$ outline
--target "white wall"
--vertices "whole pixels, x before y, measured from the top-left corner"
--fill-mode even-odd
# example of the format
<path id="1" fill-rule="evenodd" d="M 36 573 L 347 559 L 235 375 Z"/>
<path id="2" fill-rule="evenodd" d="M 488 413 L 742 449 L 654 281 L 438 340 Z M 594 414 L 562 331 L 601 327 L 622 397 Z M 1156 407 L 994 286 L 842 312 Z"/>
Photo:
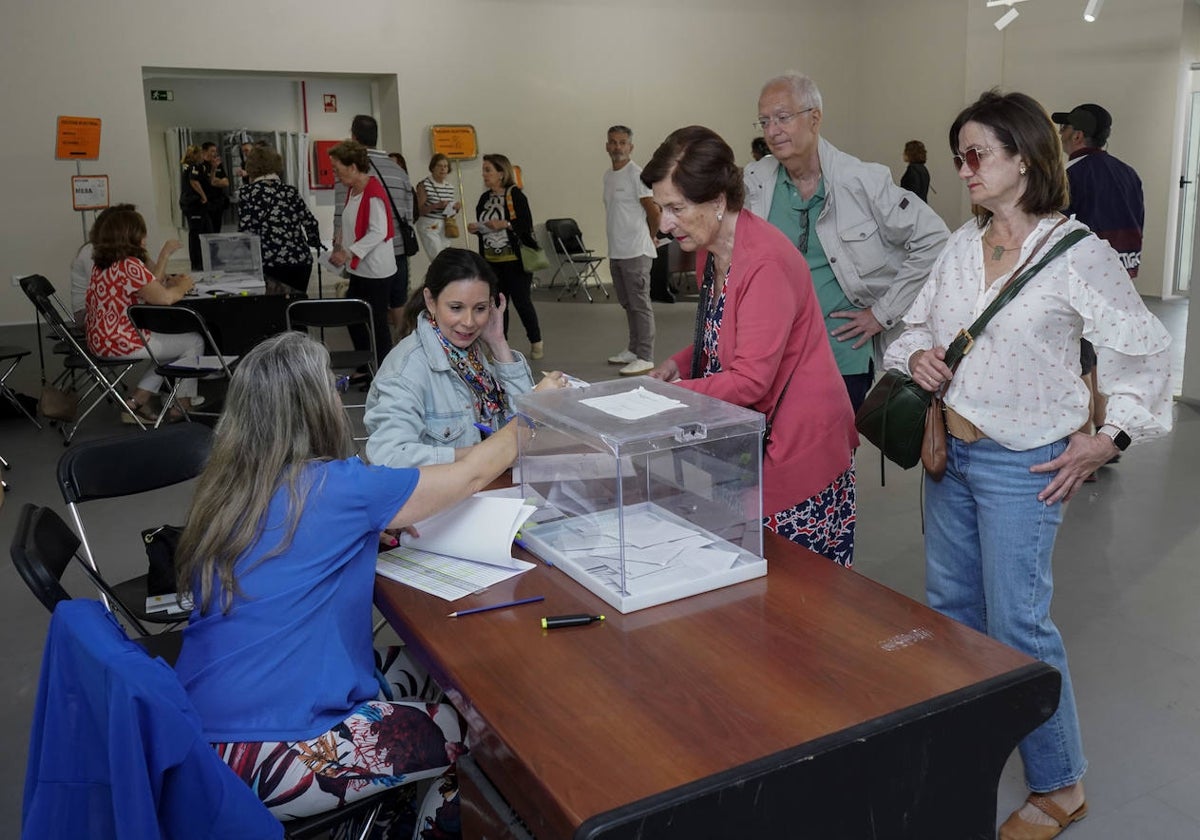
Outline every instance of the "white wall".
<path id="1" fill-rule="evenodd" d="M 967 75 L 967 95 L 972 98 L 991 85 L 1026 92 L 1040 101 L 1049 111 L 1066 111 L 1083 102 L 1098 102 L 1111 112 L 1114 126 L 1107 150 L 1133 167 L 1142 176 L 1146 205 L 1143 258 L 1136 286 L 1143 295 L 1165 296 L 1171 293 L 1178 163 L 1173 162 L 1182 143 L 1182 124 L 1177 121 L 1184 7 L 1195 8 L 1194 0 L 1108 0 L 1096 22 L 1088 24 L 1081 20 L 1083 2 L 1021 3 L 1019 17 L 1000 34 L 991 25 L 1003 10 L 987 9 L 982 2 L 969 6 L 966 50 L 971 59 Z"/>
<path id="2" fill-rule="evenodd" d="M 714 127 L 747 160 L 758 90 L 764 79 L 791 67 L 814 75 L 826 96 L 825 134 L 845 150 L 898 167 L 901 145 L 913 136 L 929 145 L 937 208 L 952 225 L 967 214 L 959 189 L 939 162 L 945 156 L 943 133 L 956 110 L 991 84 L 1027 90 L 1053 110 L 1099 99 L 1117 120 L 1111 150 L 1139 169 L 1148 187 L 1147 256 L 1142 278 L 1159 294 L 1170 209 L 1166 189 L 1179 175 L 1171 170 L 1184 0 L 1110 0 L 1094 29 L 1082 24 L 1076 2 L 1030 2 L 1002 37 L 991 28 L 992 11 L 968 0 L 907 0 L 886 4 L 861 0 L 543 0 L 360 0 L 348 19 L 315 2 L 209 0 L 202 19 L 223 23 L 219 37 L 189 38 L 186 22 L 197 7 L 174 0 L 126 0 L 118 5 L 46 0 L 0 11 L 0 69 L 4 70 L 2 141 L 9 175 L 0 221 L 7 245 L 0 253 L 0 277 L 39 271 L 61 284 L 82 231 L 68 194 L 75 163 L 53 160 L 53 126 L 59 114 L 99 117 L 105 122 L 100 160 L 83 164 L 84 173 L 108 173 L 114 195 L 146 207 L 156 203 L 146 101 L 143 68 L 219 69 L 236 74 L 277 73 L 293 79 L 347 74 L 374 79 L 373 102 L 384 127 L 383 145 L 404 152 L 415 175 L 423 171 L 430 152 L 427 127 L 436 123 L 472 123 L 478 130 L 482 150 L 503 152 L 522 166 L 535 217 L 575 216 L 592 245 L 604 245 L 601 193 L 604 129 L 617 121 L 635 127 L 636 158 L 644 162 L 669 130 L 695 121 Z M 8 282 L 0 282 L 0 322 L 28 321 L 29 305 Z M 478 162 L 463 166 L 468 206 L 481 191 Z M 310 120 L 319 109 L 319 85 L 310 85 Z M 343 137 L 349 111 L 329 128 Z M 152 243 L 175 232 L 154 227 Z"/>

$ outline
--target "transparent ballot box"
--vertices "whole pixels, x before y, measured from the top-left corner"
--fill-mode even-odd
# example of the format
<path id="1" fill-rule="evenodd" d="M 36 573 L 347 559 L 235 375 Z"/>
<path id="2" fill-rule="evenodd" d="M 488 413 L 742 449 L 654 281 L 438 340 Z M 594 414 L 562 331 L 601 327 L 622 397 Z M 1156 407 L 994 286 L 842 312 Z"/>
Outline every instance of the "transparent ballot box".
<path id="1" fill-rule="evenodd" d="M 762 550 L 761 439 L 765 422 L 762 414 L 646 377 L 601 382 L 590 386 L 524 394 L 516 398 L 520 421 L 532 427 L 532 435 L 522 435 L 516 474 L 525 496 L 540 506 L 522 531 L 522 542 L 542 560 L 559 568 L 623 614 L 761 576 L 767 572 Z"/>

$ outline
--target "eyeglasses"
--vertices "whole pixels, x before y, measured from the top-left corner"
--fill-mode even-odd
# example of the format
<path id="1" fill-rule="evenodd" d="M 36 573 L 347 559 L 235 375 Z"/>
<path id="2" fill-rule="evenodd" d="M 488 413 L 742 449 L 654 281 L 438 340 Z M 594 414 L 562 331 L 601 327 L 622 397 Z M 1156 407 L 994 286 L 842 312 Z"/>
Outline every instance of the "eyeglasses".
<path id="1" fill-rule="evenodd" d="M 798 249 L 806 256 L 809 242 L 810 229 L 809 208 L 806 207 L 799 210 L 800 232 L 798 242 Z"/>
<path id="2" fill-rule="evenodd" d="M 815 106 L 792 113 L 780 113 L 770 116 L 760 118 L 752 123 L 753 127 L 761 131 L 765 132 L 773 122 L 780 127 L 788 125 L 795 118 L 805 113 L 816 110 Z"/>
<path id="3" fill-rule="evenodd" d="M 962 151 L 958 154 L 953 155 L 954 168 L 957 170 L 961 169 L 964 163 L 973 171 L 979 170 L 981 157 L 995 152 L 1001 149 L 1010 148 L 1007 146 L 1000 146 L 998 147 L 972 147 Z"/>

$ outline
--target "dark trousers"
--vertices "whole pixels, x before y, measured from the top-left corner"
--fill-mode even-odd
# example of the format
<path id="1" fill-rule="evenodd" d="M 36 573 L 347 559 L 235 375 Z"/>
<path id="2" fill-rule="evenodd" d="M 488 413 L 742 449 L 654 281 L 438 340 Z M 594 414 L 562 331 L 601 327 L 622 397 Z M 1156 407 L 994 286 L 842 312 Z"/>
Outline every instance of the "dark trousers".
<path id="1" fill-rule="evenodd" d="M 210 218 L 206 211 L 202 210 L 192 211 L 187 217 L 189 254 L 192 271 L 202 271 L 203 263 L 200 236 L 212 232 Z"/>
<path id="2" fill-rule="evenodd" d="M 264 266 L 263 271 L 265 279 L 286 287 L 295 292 L 306 293 L 309 283 L 312 270 L 312 263 L 294 265 L 286 265 Z"/>
<path id="3" fill-rule="evenodd" d="M 372 320 L 375 337 L 375 348 L 377 362 L 380 366 L 391 348 L 391 337 L 388 320 L 389 293 L 393 280 L 391 276 L 383 278 L 365 278 L 350 274 L 346 297 L 366 301 L 372 309 Z M 366 328 L 361 325 L 353 325 L 348 329 L 355 350 L 370 349 L 370 337 Z"/>
<path id="4" fill-rule="evenodd" d="M 499 290 L 506 298 L 507 304 L 504 314 L 504 331 L 507 339 L 509 320 L 509 310 L 515 308 L 525 329 L 528 341 L 532 344 L 542 340 L 538 317 L 531 296 L 532 277 L 523 268 L 519 261 L 488 263 L 497 275 L 499 282 Z"/>
<path id="5" fill-rule="evenodd" d="M 210 202 L 209 206 L 209 211 L 210 233 L 220 233 L 222 226 L 224 211 L 224 205 Z"/>
<path id="6" fill-rule="evenodd" d="M 856 414 L 870 390 L 874 377 L 874 366 L 872 360 L 867 373 L 843 376 L 853 409 Z"/>

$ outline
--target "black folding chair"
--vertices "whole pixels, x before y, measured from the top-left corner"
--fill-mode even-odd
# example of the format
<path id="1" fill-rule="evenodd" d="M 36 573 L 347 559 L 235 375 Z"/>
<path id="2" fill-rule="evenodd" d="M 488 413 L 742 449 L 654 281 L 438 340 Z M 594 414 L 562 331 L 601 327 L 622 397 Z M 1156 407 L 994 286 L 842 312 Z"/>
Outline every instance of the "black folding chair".
<path id="1" fill-rule="evenodd" d="M 170 630 L 154 634 L 125 606 L 104 578 L 87 564 L 79 553 L 81 542 L 77 536 L 56 512 L 47 507 L 26 503 L 21 509 L 10 549 L 11 558 L 21 578 L 46 609 L 52 613 L 59 602 L 72 599 L 60 581 L 72 560 L 76 561 L 87 577 L 108 599 L 112 607 L 139 635 L 133 640 L 154 656 L 160 656 L 171 665 L 176 661 L 182 642 L 182 632 Z"/>
<path id="2" fill-rule="evenodd" d="M 59 314 L 63 322 L 67 324 L 70 332 L 79 340 L 85 342 L 84 329 L 75 323 L 73 311 L 58 296 L 52 284 L 42 275 L 28 275 L 20 279 L 19 284 L 26 295 L 32 299 L 32 292 L 43 293 Z M 35 323 L 38 339 L 38 353 L 42 383 L 47 382 L 44 346 L 44 340 L 54 341 L 53 352 L 64 355 L 70 351 L 51 327 L 47 335 L 43 335 L 41 313 L 35 309 Z"/>
<path id="3" fill-rule="evenodd" d="M 587 287 L 588 282 L 593 283 L 597 289 L 603 292 L 606 298 L 611 296 L 599 277 L 598 270 L 605 258 L 596 256 L 594 251 L 585 246 L 580 229 L 576 221 L 571 218 L 547 219 L 545 224 L 555 251 L 559 259 L 559 265 L 551 279 L 551 287 L 561 271 L 567 276 L 567 283 L 557 300 L 560 300 L 569 293 L 573 296 L 582 288 L 589 303 L 594 301 Z"/>
<path id="4" fill-rule="evenodd" d="M 183 380 L 190 379 L 223 380 L 227 383 L 232 377 L 232 366 L 236 364 L 238 356 L 225 356 L 221 354 L 202 316 L 193 310 L 185 307 L 135 304 L 128 307 L 127 312 L 149 354 L 156 373 L 164 378 L 170 386 L 169 394 L 164 400 L 155 427 L 162 425 L 171 407 L 177 407 L 188 420 L 192 414 L 216 417 L 220 412 L 189 410 L 177 405 L 177 393 Z M 163 363 L 155 355 L 150 342 L 146 338 L 145 333 L 178 334 L 197 333 L 203 338 L 204 355 Z"/>
<path id="5" fill-rule="evenodd" d="M 77 378 L 86 377 L 86 388 L 79 395 L 80 411 L 73 421 L 63 422 L 60 426 L 65 445 L 69 445 L 84 420 L 105 398 L 131 415 L 143 430 L 147 426 L 137 413 L 129 410 L 119 387 L 123 378 L 140 360 L 118 359 L 96 356 L 89 351 L 84 341 L 75 333 L 53 301 L 54 289 L 47 279 L 40 275 L 30 275 L 19 280 L 22 289 L 33 304 L 39 318 L 47 323 L 54 336 L 65 352 L 64 373 L 51 384 L 79 388 Z M 95 398 L 87 402 L 94 392 Z"/>
<path id="6" fill-rule="evenodd" d="M 333 328 L 348 328 L 354 325 L 364 325 L 370 338 L 369 348 L 361 350 L 329 349 L 331 368 L 335 374 L 343 373 L 347 376 L 365 365 L 373 378 L 377 372 L 376 341 L 371 306 L 364 301 L 351 298 L 333 298 L 327 299 L 294 301 L 287 306 L 286 321 L 288 330 L 300 328 L 307 333 L 313 329 L 318 330 L 319 339 L 329 347 L 325 339 L 325 330 Z M 345 408 L 365 409 L 365 400 L 361 403 L 344 403 Z M 355 440 L 365 440 L 364 436 Z"/>
<path id="7" fill-rule="evenodd" d="M 212 431 L 205 425 L 194 423 L 182 423 L 148 431 L 84 442 L 67 451 L 59 461 L 57 475 L 59 487 L 81 541 L 84 559 L 93 571 L 99 570 L 95 554 L 89 542 L 80 507 L 88 502 L 136 495 L 181 483 L 199 476 L 211 449 Z M 172 624 L 179 623 L 181 617 L 146 610 L 147 574 L 111 586 L 116 596 L 141 622 Z M 141 528 L 157 527 L 161 522 L 145 522 Z M 122 517 L 121 523 L 124 527 L 132 517 Z"/>

